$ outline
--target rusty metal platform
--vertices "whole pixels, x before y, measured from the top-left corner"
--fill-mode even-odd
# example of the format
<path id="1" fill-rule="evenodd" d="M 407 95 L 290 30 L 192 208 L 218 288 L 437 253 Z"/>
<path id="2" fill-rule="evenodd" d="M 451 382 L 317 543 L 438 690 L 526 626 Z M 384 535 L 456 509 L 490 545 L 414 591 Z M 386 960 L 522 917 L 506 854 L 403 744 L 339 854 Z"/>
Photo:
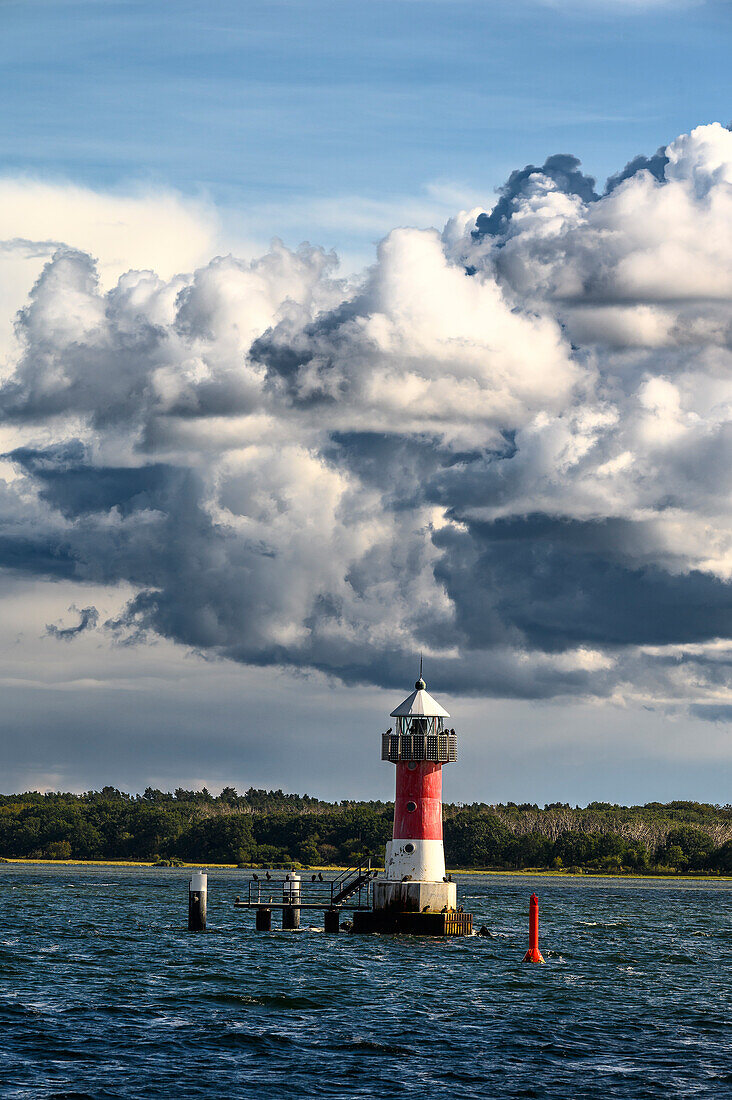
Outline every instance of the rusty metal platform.
<path id="1" fill-rule="evenodd" d="M 400 934 L 440 936 L 464 936 L 472 934 L 472 914 L 453 910 L 443 913 L 431 912 L 425 913 L 387 910 L 354 911 L 352 933 Z"/>
<path id="2" fill-rule="evenodd" d="M 322 912 L 329 910 L 333 910 L 349 912 L 368 911 L 353 905 L 338 903 L 334 905 L 323 902 L 309 902 L 277 901 L 264 899 L 259 901 L 246 901 L 236 900 L 233 904 L 235 908 L 254 910 L 260 909 L 275 910 L 285 909 L 308 910 L 318 910 Z"/>

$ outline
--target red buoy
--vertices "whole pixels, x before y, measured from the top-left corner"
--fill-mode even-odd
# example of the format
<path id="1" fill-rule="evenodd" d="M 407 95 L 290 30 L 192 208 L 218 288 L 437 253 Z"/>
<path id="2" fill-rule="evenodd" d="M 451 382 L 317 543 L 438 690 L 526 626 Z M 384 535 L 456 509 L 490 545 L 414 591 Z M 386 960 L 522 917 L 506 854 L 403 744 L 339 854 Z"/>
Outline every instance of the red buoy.
<path id="1" fill-rule="evenodd" d="M 523 959 L 524 962 L 543 963 L 545 961 L 539 949 L 538 940 L 538 899 L 537 894 L 533 893 L 530 900 L 529 929 L 529 949 Z"/>

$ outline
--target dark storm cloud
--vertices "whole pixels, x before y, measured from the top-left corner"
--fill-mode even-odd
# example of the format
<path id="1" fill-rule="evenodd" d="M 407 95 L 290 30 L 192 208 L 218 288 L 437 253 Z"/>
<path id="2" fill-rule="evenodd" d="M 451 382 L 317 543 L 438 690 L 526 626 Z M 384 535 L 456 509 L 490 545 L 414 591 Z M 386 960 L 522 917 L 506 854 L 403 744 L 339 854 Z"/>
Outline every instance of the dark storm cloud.
<path id="1" fill-rule="evenodd" d="M 561 651 L 572 645 L 634 646 L 701 642 L 732 635 L 732 584 L 696 571 L 676 576 L 654 565 L 633 568 L 619 560 L 618 546 L 627 538 L 626 521 L 579 522 L 561 517 L 535 515 L 485 524 L 471 524 L 467 533 L 437 533 L 434 541 L 446 549 L 437 571 L 458 610 L 458 618 L 474 648 L 495 641 L 495 621 L 518 632 L 530 646 L 546 651 Z"/>
<path id="2" fill-rule="evenodd" d="M 400 435 L 396 433 L 362 432 L 331 432 L 329 446 L 324 447 L 324 454 L 329 461 L 353 472 L 363 484 L 377 489 L 386 503 L 396 511 L 421 505 L 435 500 L 435 488 L 440 472 L 444 469 L 449 471 L 459 465 L 463 469 L 472 462 L 477 462 L 483 457 L 482 452 L 457 451 L 442 444 L 441 439 L 428 435 Z"/>
<path id="3" fill-rule="evenodd" d="M 114 508 L 122 517 L 141 510 L 165 511 L 177 486 L 190 476 L 188 471 L 161 464 L 136 467 L 99 467 L 84 461 L 85 449 L 79 441 L 43 450 L 20 448 L 8 453 L 5 457 L 18 464 L 35 479 L 41 498 L 67 518 L 74 518 L 95 513 L 108 513 Z"/>
<path id="4" fill-rule="evenodd" d="M 722 704 L 723 705 L 709 704 L 692 704 L 689 708 L 689 713 L 694 717 L 707 721 L 720 723 L 726 725 L 732 721 L 732 705 Z"/>
<path id="5" fill-rule="evenodd" d="M 252 343 L 249 354 L 252 361 L 266 368 L 269 389 L 301 406 L 308 406 L 338 401 L 347 402 L 354 399 L 357 381 L 353 376 L 339 368 L 339 360 L 351 354 L 355 333 L 352 323 L 369 312 L 368 298 L 358 297 L 320 315 L 316 320 L 303 326 L 290 318 L 285 319 Z M 303 377 L 307 378 L 307 386 L 303 385 Z"/>
<path id="6" fill-rule="evenodd" d="M 556 154 L 548 157 L 542 166 L 528 165 L 522 169 L 514 171 L 499 192 L 500 197 L 490 213 L 479 213 L 472 236 L 477 240 L 485 236 L 498 237 L 504 234 L 521 200 L 529 191 L 533 183 L 550 181 L 557 191 L 569 195 L 577 195 L 585 204 L 599 200 L 595 179 L 581 171 L 581 163 L 578 158 L 567 154 Z M 664 171 L 668 161 L 665 147 L 661 146 L 651 158 L 641 154 L 631 160 L 621 171 L 610 176 L 606 182 L 605 195 L 617 188 L 621 183 L 642 171 L 647 171 L 659 181 L 664 180 Z"/>
<path id="7" fill-rule="evenodd" d="M 643 171 L 647 171 L 660 182 L 664 180 L 665 168 L 669 162 L 665 146 L 661 146 L 651 158 L 641 154 L 637 156 L 627 163 L 623 170 L 610 176 L 607 180 L 605 194 L 609 193 L 626 180 Z"/>
<path id="8" fill-rule="evenodd" d="M 64 628 L 51 624 L 47 624 L 46 629 L 47 634 L 63 641 L 71 641 L 87 630 L 92 629 L 98 624 L 99 614 L 94 605 L 86 608 L 80 609 L 73 607 L 68 610 L 79 614 L 79 623 L 73 626 Z"/>
<path id="9" fill-rule="evenodd" d="M 0 568 L 51 579 L 75 579 L 77 574 L 77 561 L 72 549 L 45 533 L 35 538 L 25 537 L 21 534 L 4 535 L 0 536 Z"/>
<path id="10" fill-rule="evenodd" d="M 548 180 L 562 193 L 578 196 L 584 202 L 592 202 L 598 198 L 595 188 L 595 179 L 580 172 L 581 162 L 574 156 L 566 154 L 556 154 L 548 157 L 542 166 L 528 165 L 511 173 L 508 180 L 499 191 L 500 197 L 490 213 L 482 213 L 478 216 L 473 234 L 475 240 L 487 236 L 498 237 L 505 233 L 521 198 L 526 194 L 531 184 Z"/>
<path id="11" fill-rule="evenodd" d="M 426 650 L 432 670 L 458 691 L 527 698 L 618 693 L 717 705 L 731 671 L 719 648 L 732 638 L 732 525 L 730 521 L 732 262 L 724 245 L 732 226 L 732 134 L 710 125 L 627 165 L 600 196 L 574 157 L 559 155 L 511 174 L 492 212 L 436 230 L 397 229 L 380 244 L 376 264 L 352 283 L 334 279 L 332 256 L 307 246 L 293 253 L 278 243 L 256 262 L 224 257 L 166 284 L 150 272 L 129 272 L 107 294 L 101 291 L 90 256 L 61 248 L 46 266 L 17 322 L 21 349 L 13 374 L 0 386 L 0 415 L 15 435 L 3 458 L 13 472 L 0 486 L 0 564 L 20 573 L 131 587 L 135 596 L 106 624 L 120 639 L 139 643 L 156 633 L 204 653 L 250 664 L 316 669 L 345 681 L 397 688 L 412 672 L 415 652 Z M 67 639 L 94 625 L 82 619 L 78 626 L 52 628 Z"/>

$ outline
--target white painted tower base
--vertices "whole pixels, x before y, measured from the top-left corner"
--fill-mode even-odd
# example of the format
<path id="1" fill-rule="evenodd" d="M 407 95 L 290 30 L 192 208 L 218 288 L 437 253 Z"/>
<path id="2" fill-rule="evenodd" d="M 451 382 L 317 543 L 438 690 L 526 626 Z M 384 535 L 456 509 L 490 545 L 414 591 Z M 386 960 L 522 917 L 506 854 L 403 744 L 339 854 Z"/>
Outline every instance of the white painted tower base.
<path id="1" fill-rule="evenodd" d="M 445 875 L 444 848 L 442 840 L 390 840 L 386 846 L 384 874 L 378 876 L 373 885 L 373 909 L 396 909 L 408 912 L 439 912 L 456 907 L 456 887 L 454 883 L 444 881 Z"/>
<path id="2" fill-rule="evenodd" d="M 386 843 L 384 878 L 401 882 L 406 877 L 416 880 L 441 883 L 445 876 L 444 848 L 442 840 L 432 839 L 421 839 L 400 840 L 396 839 Z"/>

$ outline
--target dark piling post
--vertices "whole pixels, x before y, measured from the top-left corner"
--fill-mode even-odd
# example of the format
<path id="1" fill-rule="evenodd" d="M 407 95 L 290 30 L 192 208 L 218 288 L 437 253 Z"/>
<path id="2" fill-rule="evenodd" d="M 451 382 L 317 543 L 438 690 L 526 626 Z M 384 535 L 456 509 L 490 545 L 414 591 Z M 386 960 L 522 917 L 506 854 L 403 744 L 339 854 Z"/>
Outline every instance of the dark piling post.
<path id="1" fill-rule="evenodd" d="M 188 931 L 206 931 L 207 899 L 207 873 L 197 872 L 192 875 L 189 886 Z"/>
<path id="2" fill-rule="evenodd" d="M 340 929 L 340 923 L 339 919 L 340 915 L 338 909 L 327 909 L 324 914 L 324 931 L 327 933 L 339 933 Z"/>
<path id="3" fill-rule="evenodd" d="M 260 906 L 256 908 L 255 923 L 255 929 L 258 931 L 271 931 L 272 911 L 265 906 Z"/>
<path id="4" fill-rule="evenodd" d="M 282 911 L 282 930 L 295 930 L 300 928 L 300 897 L 301 881 L 299 875 L 288 873 L 283 884 L 283 901 L 285 905 Z M 297 903 L 297 907 L 286 904 L 289 902 Z"/>

